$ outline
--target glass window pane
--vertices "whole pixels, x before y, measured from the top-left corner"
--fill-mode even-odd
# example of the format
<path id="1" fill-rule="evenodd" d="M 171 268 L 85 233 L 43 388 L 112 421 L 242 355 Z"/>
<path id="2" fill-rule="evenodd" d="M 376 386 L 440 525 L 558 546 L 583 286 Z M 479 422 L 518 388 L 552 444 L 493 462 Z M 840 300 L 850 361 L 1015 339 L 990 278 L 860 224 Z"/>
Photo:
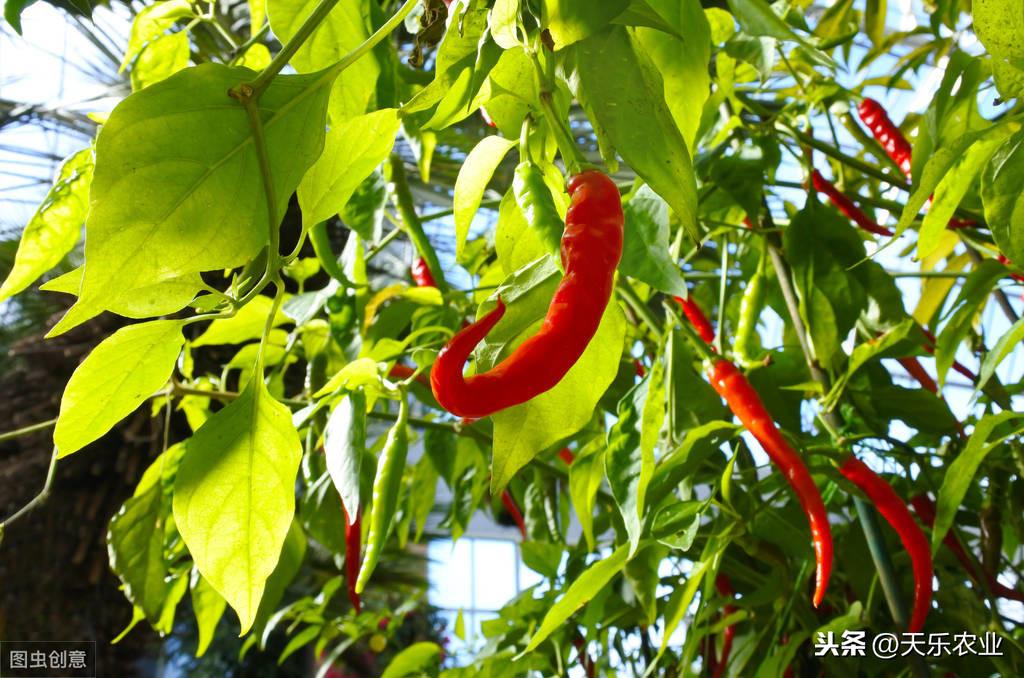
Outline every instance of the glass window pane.
<path id="1" fill-rule="evenodd" d="M 474 578 L 475 596 L 474 607 L 478 610 L 497 610 L 516 594 L 516 569 L 517 561 L 514 543 L 508 540 L 474 539 Z"/>
<path id="2" fill-rule="evenodd" d="M 430 583 L 429 598 L 430 602 L 438 607 L 451 609 L 468 608 L 473 604 L 470 588 L 471 576 L 471 540 L 462 539 L 453 545 L 452 540 L 433 540 L 428 543 L 428 579 Z"/>

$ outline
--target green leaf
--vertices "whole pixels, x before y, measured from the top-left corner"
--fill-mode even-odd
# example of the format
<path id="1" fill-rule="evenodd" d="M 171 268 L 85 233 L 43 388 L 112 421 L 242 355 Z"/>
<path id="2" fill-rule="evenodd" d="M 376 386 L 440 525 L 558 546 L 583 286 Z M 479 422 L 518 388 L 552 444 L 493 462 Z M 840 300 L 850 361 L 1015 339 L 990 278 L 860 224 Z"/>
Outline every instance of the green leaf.
<path id="1" fill-rule="evenodd" d="M 359 514 L 360 506 L 360 482 L 362 461 L 366 454 L 366 398 L 361 390 L 354 390 L 343 395 L 331 413 L 324 432 L 324 448 L 327 466 L 332 481 L 351 520 Z"/>
<path id="2" fill-rule="evenodd" d="M 899 344 L 917 325 L 912 319 L 908 318 L 898 325 L 888 330 L 880 336 L 859 344 L 852 351 L 844 373 L 838 378 L 824 401 L 831 404 L 836 403 L 852 376 L 862 367 L 870 361 L 884 354 L 891 348 Z"/>
<path id="3" fill-rule="evenodd" d="M 619 266 L 620 272 L 645 283 L 666 294 L 683 296 L 687 294 L 686 285 L 677 262 L 672 257 L 669 241 L 670 229 L 668 206 L 666 202 L 646 185 L 642 185 L 623 206 L 625 216 L 623 253 Z"/>
<path id="4" fill-rule="evenodd" d="M 267 579 L 277 564 L 294 514 L 294 481 L 301 456 L 301 445 L 288 409 L 271 397 L 260 375 L 255 375 L 238 398 L 210 417 L 190 440 L 176 480 L 173 506 L 175 522 L 201 573 L 238 613 L 243 635 L 253 625 Z"/>
<path id="5" fill-rule="evenodd" d="M 1005 274 L 1005 267 L 993 260 L 986 260 L 970 273 L 963 285 L 957 298 L 949 312 L 949 318 L 938 335 L 935 348 L 936 363 L 938 382 L 941 387 L 945 382 L 945 376 L 955 360 L 955 354 L 960 344 L 967 336 L 976 316 L 988 300 L 988 296 L 996 284 Z"/>
<path id="6" fill-rule="evenodd" d="M 303 226 L 308 228 L 341 212 L 359 187 L 390 154 L 400 125 L 396 109 L 384 109 L 364 115 L 360 115 L 332 125 L 326 136 L 324 151 L 303 178 L 298 188 L 298 196 L 303 215 Z"/>
<path id="7" fill-rule="evenodd" d="M 226 608 L 227 602 L 201 575 L 197 569 L 193 569 L 191 584 L 191 601 L 196 620 L 198 631 L 198 644 L 195 653 L 195 657 L 203 657 L 212 641 L 218 625 Z"/>
<path id="8" fill-rule="evenodd" d="M 831 58 L 814 47 L 803 38 L 796 34 L 790 26 L 774 12 L 772 7 L 764 0 L 727 0 L 730 9 L 745 32 L 751 35 L 772 37 L 779 40 L 796 42 L 806 49 L 808 56 L 819 65 L 834 69 L 835 64 Z"/>
<path id="9" fill-rule="evenodd" d="M 539 628 L 534 634 L 520 656 L 532 651 L 557 630 L 580 608 L 600 591 L 622 570 L 629 558 L 629 545 L 622 545 L 607 557 L 596 562 L 572 582 L 564 594 L 548 611 L 544 617 Z"/>
<path id="10" fill-rule="evenodd" d="M 151 624 L 158 624 L 168 592 L 167 564 L 164 558 L 164 521 L 163 488 L 157 483 L 141 494 L 129 498 L 110 522 L 107 539 L 111 568 L 122 582 L 125 595 L 132 604 L 142 611 Z"/>
<path id="11" fill-rule="evenodd" d="M 668 553 L 669 549 L 659 543 L 653 543 L 640 550 L 624 567 L 624 576 L 630 587 L 641 612 L 641 623 L 649 626 L 654 624 L 657 619 L 657 590 L 660 582 L 659 571 L 659 565 Z"/>
<path id="12" fill-rule="evenodd" d="M 978 38 L 991 55 L 1001 59 L 1024 59 L 1024 8 L 1014 0 L 974 0 L 971 4 L 973 26 Z"/>
<path id="13" fill-rule="evenodd" d="M 274 307 L 273 299 L 259 294 L 238 310 L 234 316 L 227 318 L 219 318 L 211 322 L 205 331 L 190 344 L 194 347 L 224 344 L 238 344 L 258 339 L 262 336 L 269 315 Z M 275 327 L 290 321 L 286 314 L 279 308 L 271 325 Z"/>
<path id="14" fill-rule="evenodd" d="M 517 145 L 516 141 L 497 136 L 488 136 L 479 142 L 467 156 L 459 171 L 454 187 L 453 204 L 456 235 L 456 258 L 462 258 L 470 226 L 478 210 L 486 188 L 498 166 L 510 149 Z"/>
<path id="15" fill-rule="evenodd" d="M 128 43 L 119 70 L 124 71 L 144 49 L 146 45 L 157 38 L 181 19 L 194 17 L 194 11 L 188 0 L 165 0 L 148 6 L 139 11 L 132 23 Z"/>
<path id="16" fill-rule="evenodd" d="M 709 565 L 709 561 L 694 563 L 685 585 L 674 590 L 666 606 L 664 615 L 665 619 L 665 628 L 657 655 L 659 657 L 664 653 L 673 634 L 678 627 L 691 604 L 702 582 L 703 576 Z"/>
<path id="17" fill-rule="evenodd" d="M 655 66 L 631 37 L 627 29 L 617 26 L 587 38 L 576 46 L 580 94 L 621 156 L 639 176 L 666 200 L 693 240 L 698 240 L 696 180 L 686 142 L 680 132 L 666 103 L 664 86 Z M 659 149 L 657 154 L 650 152 L 655 148 Z"/>
<path id="18" fill-rule="evenodd" d="M 517 471 L 548 446 L 577 432 L 591 420 L 598 401 L 615 377 L 625 334 L 625 319 L 617 303 L 612 299 L 605 311 L 598 329 L 582 356 L 554 388 L 520 405 L 493 414 L 494 432 L 491 490 L 494 495 L 503 488 Z M 549 257 L 544 259 L 553 270 L 538 285 L 527 285 L 519 297 L 503 288 L 498 290 L 507 306 L 506 317 L 487 337 L 480 350 L 479 369 L 489 369 L 521 342 L 536 332 L 546 313 L 555 286 L 558 282 L 557 271 Z"/>
<path id="19" fill-rule="evenodd" d="M 593 524 L 594 520 L 593 515 L 596 498 L 604 476 L 604 466 L 605 444 L 603 438 L 598 436 L 579 451 L 569 469 L 569 496 L 586 540 L 589 549 L 594 550 L 596 546 Z"/>
<path id="20" fill-rule="evenodd" d="M 998 126 L 993 132 L 970 146 L 952 165 L 936 187 L 931 205 L 924 217 L 919 234 L 917 258 L 922 259 L 929 257 L 940 247 L 949 221 L 953 216 L 955 210 L 974 184 L 977 177 L 988 164 L 990 159 L 1002 143 L 1009 131 L 1006 126 Z"/>
<path id="21" fill-rule="evenodd" d="M 58 264 L 77 242 L 88 212 L 88 196 L 93 173 L 92 148 L 87 148 L 76 153 L 63 162 L 54 184 L 23 231 L 11 271 L 0 287 L 0 303 L 24 290 L 43 274 Z"/>
<path id="22" fill-rule="evenodd" d="M 276 565 L 267 580 L 259 606 L 253 628 L 259 630 L 265 629 L 269 620 L 276 610 L 284 595 L 287 588 L 295 578 L 301 568 L 307 549 L 307 538 L 297 520 L 293 520 L 288 530 Z M 265 647 L 267 640 L 267 636 L 262 634 L 261 641 Z"/>
<path id="23" fill-rule="evenodd" d="M 936 552 L 954 521 L 956 513 L 964 499 L 978 469 L 987 455 L 1008 437 L 1019 432 L 1020 424 L 1015 422 L 1009 430 L 1000 431 L 1001 436 L 990 442 L 989 440 L 996 428 L 1016 420 L 1024 419 L 1024 414 L 1016 412 L 1002 412 L 1000 413 L 987 415 L 977 423 L 963 451 L 947 468 L 937 498 L 936 517 L 932 530 L 932 552 Z"/>
<path id="24" fill-rule="evenodd" d="M 994 240 L 1004 255 L 1014 262 L 1024 262 L 1024 202 L 1020 188 L 1024 180 L 1024 130 L 1014 134 L 1003 142 L 990 161 L 982 176 L 981 189 L 986 221 L 991 228 Z"/>
<path id="25" fill-rule="evenodd" d="M 1001 335 L 993 348 L 986 354 L 982 363 L 977 383 L 975 387 L 975 393 L 981 391 L 995 373 L 996 369 L 1001 362 L 1018 348 L 1019 343 L 1024 342 L 1024 319 L 1019 319 L 1008 331 Z"/>
<path id="26" fill-rule="evenodd" d="M 533 540 L 529 540 L 520 544 L 523 564 L 538 573 L 551 580 L 555 580 L 558 575 L 558 570 L 563 554 L 563 547 L 556 543 Z M 535 486 L 531 485 L 531 490 Z"/>
<path id="27" fill-rule="evenodd" d="M 417 642 L 405 648 L 394 657 L 381 675 L 381 678 L 403 678 L 409 676 L 436 676 L 440 665 L 441 649 L 435 642 Z"/>
<path id="28" fill-rule="evenodd" d="M 115 296 L 104 303 L 105 309 L 129 318 L 139 319 L 174 313 L 192 301 L 204 283 L 198 273 L 190 273 L 178 277 L 172 278 L 156 283 L 119 291 Z M 39 287 L 40 291 L 59 292 L 78 296 L 85 271 L 84 265 L 48 281 Z"/>
<path id="29" fill-rule="evenodd" d="M 449 16 L 449 26 L 455 26 L 457 30 L 447 30 L 437 52 L 434 79 L 403 106 L 400 113 L 405 116 L 429 109 L 442 100 L 454 87 L 459 79 L 472 79 L 478 66 L 478 56 L 484 34 L 487 27 L 489 10 L 485 8 L 469 8 L 466 3 L 459 3 L 456 7 L 463 10 L 459 15 Z"/>
<path id="30" fill-rule="evenodd" d="M 342 0 L 335 5 L 326 18 L 301 45 L 289 62 L 298 73 L 313 73 L 333 65 L 366 40 L 370 36 L 368 3 L 358 0 Z M 330 95 L 329 112 L 331 120 L 335 124 L 365 112 L 375 92 L 380 66 L 372 52 L 353 62 L 333 83 Z M 283 43 L 291 39 L 316 8 L 319 0 L 268 0 L 267 10 L 272 31 Z"/>
<path id="31" fill-rule="evenodd" d="M 520 0 L 496 0 L 487 19 L 491 35 L 495 42 L 504 50 L 509 50 L 521 46 L 520 36 L 525 36 L 525 31 L 519 18 Z"/>
<path id="32" fill-rule="evenodd" d="M 641 412 L 644 408 L 648 395 L 649 379 L 644 379 L 630 390 L 618 403 L 616 423 L 608 430 L 607 450 L 605 457 L 605 468 L 612 494 L 621 513 L 629 538 L 631 556 L 635 553 L 640 541 L 647 487 L 653 474 L 654 462 L 653 449 L 646 450 L 641 443 Z"/>
<path id="33" fill-rule="evenodd" d="M 276 228 L 300 179 L 322 150 L 327 92 L 334 73 L 277 76 L 260 100 L 264 135 L 280 214 L 268 216 L 251 128 L 244 108 L 227 96 L 228 89 L 255 77 L 251 71 L 206 63 L 180 72 L 125 99 L 114 110 L 98 135 L 90 214 L 86 227 L 85 268 L 79 300 L 49 335 L 58 334 L 108 308 L 128 291 L 192 273 L 238 266 L 250 261 L 267 244 L 271 223 Z"/>
<path id="34" fill-rule="evenodd" d="M 159 320 L 123 327 L 99 344 L 75 371 L 65 389 L 54 434 L 54 441 L 60 457 L 70 455 L 104 434 L 167 383 L 184 342 L 181 331 L 183 322 L 174 320 Z"/>
<path id="35" fill-rule="evenodd" d="M 144 47 L 131 69 L 131 79 L 133 91 L 137 91 L 162 80 L 187 67 L 190 57 L 190 51 L 188 34 L 185 30 L 175 33 L 158 37 Z"/>
<path id="36" fill-rule="evenodd" d="M 629 0 L 604 0 L 600 3 L 589 0 L 542 0 L 542 26 L 548 30 L 554 42 L 554 50 L 559 50 L 569 45 L 584 39 L 607 26 L 613 19 L 625 11 L 629 5 Z"/>

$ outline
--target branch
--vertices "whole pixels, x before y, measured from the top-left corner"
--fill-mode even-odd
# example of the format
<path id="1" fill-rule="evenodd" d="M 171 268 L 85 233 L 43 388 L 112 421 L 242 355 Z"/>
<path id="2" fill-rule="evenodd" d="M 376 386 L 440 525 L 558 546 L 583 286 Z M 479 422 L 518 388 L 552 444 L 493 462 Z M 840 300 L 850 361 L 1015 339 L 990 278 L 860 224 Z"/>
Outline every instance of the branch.
<path id="1" fill-rule="evenodd" d="M 58 454 L 57 448 L 54 446 L 43 487 L 38 494 L 33 497 L 30 501 L 4 521 L 0 521 L 0 539 L 2 539 L 5 528 L 19 519 L 26 515 L 47 500 L 49 496 L 51 486 L 55 476 Z"/>

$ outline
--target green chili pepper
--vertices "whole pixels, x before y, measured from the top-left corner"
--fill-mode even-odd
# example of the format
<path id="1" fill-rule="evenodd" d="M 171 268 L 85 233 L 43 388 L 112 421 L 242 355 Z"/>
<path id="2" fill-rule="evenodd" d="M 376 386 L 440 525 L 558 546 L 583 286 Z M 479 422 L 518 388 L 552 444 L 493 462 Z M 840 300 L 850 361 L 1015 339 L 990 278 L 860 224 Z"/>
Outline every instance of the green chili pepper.
<path id="1" fill-rule="evenodd" d="M 316 223 L 309 231 L 309 238 L 315 253 L 324 271 L 347 288 L 354 287 L 354 283 L 347 277 L 332 249 L 327 230 L 327 221 Z"/>
<path id="2" fill-rule="evenodd" d="M 376 474 L 373 485 L 366 550 L 359 573 L 355 588 L 356 593 L 361 594 L 374 570 L 388 538 L 398 503 L 398 498 L 408 450 L 408 406 L 403 393 L 398 418 L 389 432 L 377 464 Z"/>
<path id="3" fill-rule="evenodd" d="M 756 327 L 765 301 L 766 293 L 765 276 L 759 269 L 749 280 L 741 300 L 738 322 L 733 345 L 733 351 L 738 363 L 745 366 L 761 363 L 755 354 L 759 351 L 756 342 Z"/>
<path id="4" fill-rule="evenodd" d="M 559 252 L 564 226 L 550 190 L 544 178 L 544 173 L 540 166 L 528 160 L 522 162 L 516 167 L 512 186 L 516 201 L 529 227 L 536 232 L 545 248 L 554 253 Z"/>

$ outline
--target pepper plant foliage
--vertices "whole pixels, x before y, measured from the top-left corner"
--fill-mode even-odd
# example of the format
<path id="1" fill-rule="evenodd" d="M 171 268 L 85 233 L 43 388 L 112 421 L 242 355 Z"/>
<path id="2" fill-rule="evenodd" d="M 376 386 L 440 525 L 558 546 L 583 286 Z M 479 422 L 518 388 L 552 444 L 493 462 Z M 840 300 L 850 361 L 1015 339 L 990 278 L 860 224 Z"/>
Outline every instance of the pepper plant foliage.
<path id="1" fill-rule="evenodd" d="M 471 669 L 446 668 L 443 675 L 596 673 L 753 675 L 889 673 L 894 665 L 869 657 L 814 657 L 818 632 L 903 631 L 915 586 L 904 547 L 839 469 L 852 452 L 880 472 L 903 500 L 936 508 L 916 514 L 931 538 L 937 584 L 927 632 L 996 634 L 1002 654 L 983 658 L 938 654 L 907 665 L 967 673 L 1024 673 L 1021 615 L 1024 470 L 1019 384 L 1001 382 L 1024 334 L 1016 264 L 1024 264 L 1022 117 L 1024 18 L 1011 0 L 928 3 L 912 31 L 890 30 L 886 3 L 731 1 L 707 7 L 694 0 L 319 0 L 249 0 L 250 25 L 225 27 L 216 5 L 162 0 L 137 13 L 124 59 L 134 90 L 104 120 L 93 145 L 70 157 L 24 234 L 0 301 L 29 288 L 84 238 L 84 266 L 43 285 L 74 300 L 50 337 L 108 311 L 127 320 L 82 362 L 65 390 L 53 437 L 58 457 L 80 453 L 138 407 L 187 420 L 192 437 L 171 440 L 109 526 L 110 561 L 139 620 L 166 632 L 187 589 L 200 624 L 200 655 L 228 606 L 252 644 L 279 632 L 340 662 L 353 642 L 375 633 L 388 598 L 375 590 L 374 565 L 422 538 L 431 510 L 446 514 L 437 530 L 459 539 L 474 513 L 523 513 L 523 560 L 546 579 L 487 620 Z M 554 389 L 479 421 L 460 420 L 440 409 L 425 383 L 438 351 L 459 328 L 501 297 L 508 312 L 474 354 L 477 372 L 491 368 L 537 330 L 565 268 L 556 251 L 569 201 L 565 183 L 582 156 L 620 181 L 626 238 L 614 294 L 585 352 Z M 735 393 L 726 406 L 705 377 L 713 354 L 695 336 L 673 296 L 705 310 L 716 332 L 714 351 L 740 364 L 769 413 L 810 470 L 827 507 L 837 557 L 823 604 L 812 606 L 815 555 L 797 497 L 745 429 Z M 901 122 L 914 150 L 909 178 L 855 114 L 863 98 L 915 88 L 938 68 L 935 96 Z M 285 589 L 312 550 L 332 554 L 335 572 L 316 597 L 283 602 Z M 374 261 L 396 239 L 410 242 L 430 283 L 420 287 Z M 810 188 L 814 168 L 895 234 L 858 229 L 847 207 Z M 476 139 L 451 186 L 430 177 L 435 150 L 465 136 Z M 441 672 L 439 647 L 420 644 L 397 656 L 387 676 Z M 965 387 L 974 394 L 955 416 L 941 393 Z M 7 19 L 16 23 L 23 1 L 6 0 Z M 282 236 L 298 205 L 300 235 Z M 439 483 L 451 493 L 451 505 L 434 506 Z M 434 193 L 410 190 L 410 174 Z M 454 259 L 434 248 L 452 242 Z M 443 223 L 427 238 L 423 222 Z"/>

